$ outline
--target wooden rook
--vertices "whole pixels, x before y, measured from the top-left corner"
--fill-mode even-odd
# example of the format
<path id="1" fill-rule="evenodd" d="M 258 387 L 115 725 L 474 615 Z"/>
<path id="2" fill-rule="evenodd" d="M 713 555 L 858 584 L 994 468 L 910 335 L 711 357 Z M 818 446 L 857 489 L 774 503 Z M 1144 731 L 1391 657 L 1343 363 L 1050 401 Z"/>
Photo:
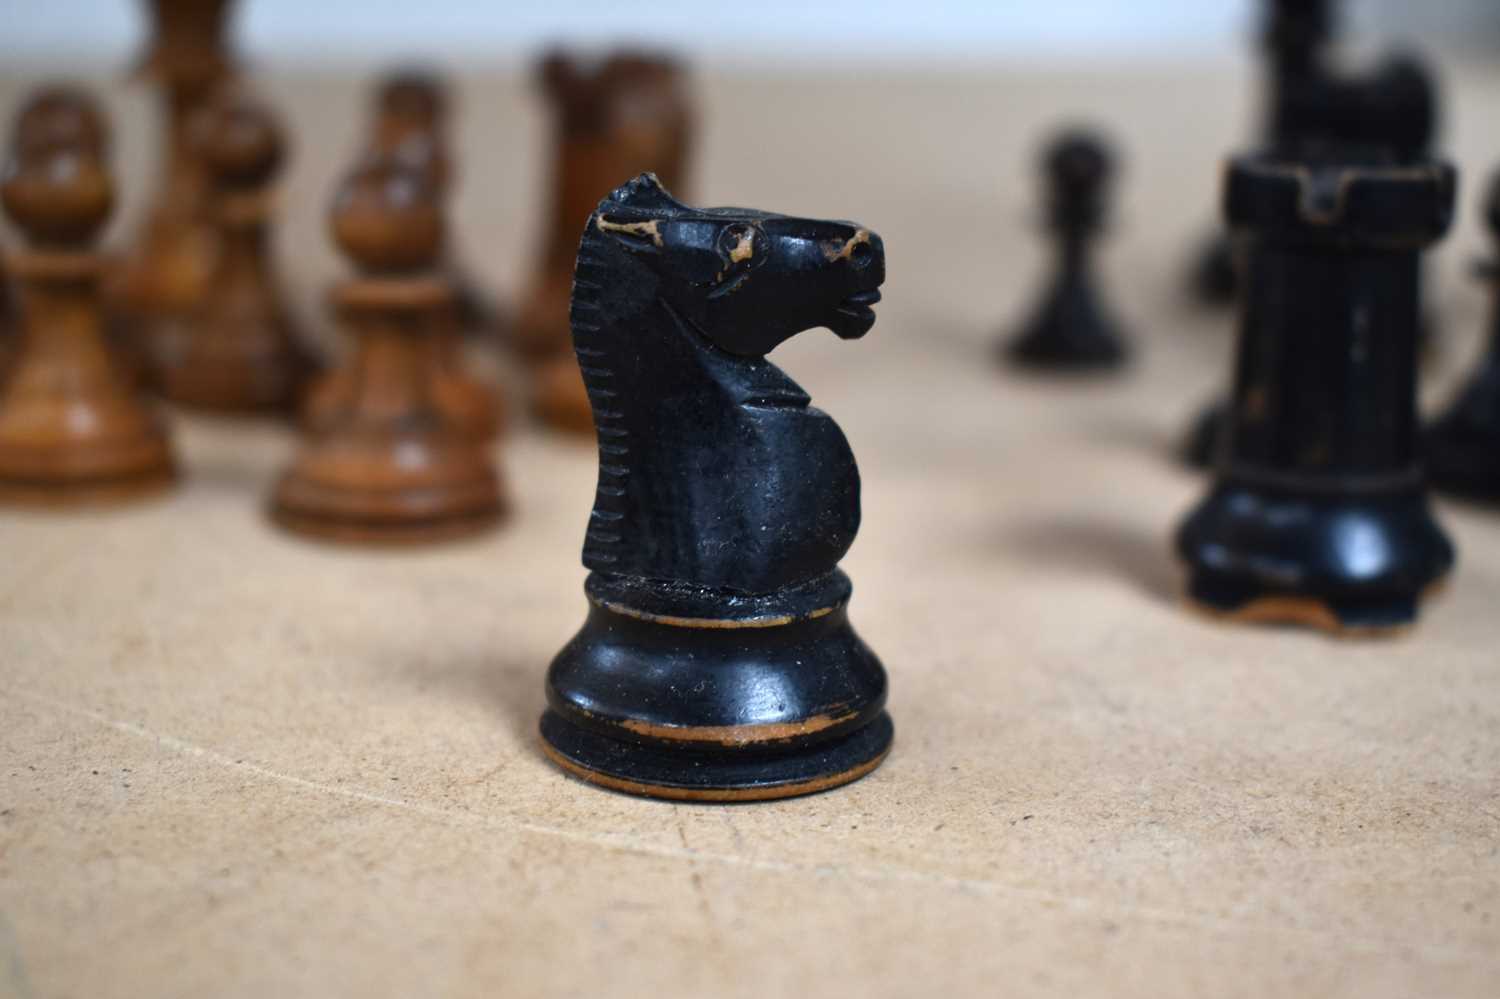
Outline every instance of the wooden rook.
<path id="1" fill-rule="evenodd" d="M 1189 567 L 1188 596 L 1199 608 L 1237 620 L 1301 624 L 1336 632 L 1381 632 L 1414 622 L 1421 598 L 1450 570 L 1454 549 L 1429 511 L 1417 443 L 1414 390 L 1420 303 L 1419 257 L 1450 225 L 1456 177 L 1451 167 L 1438 164 L 1400 164 L 1388 157 L 1326 162 L 1239 158 L 1229 168 L 1225 198 L 1227 220 L 1247 246 L 1246 286 L 1229 435 L 1213 489 L 1178 529 L 1177 548 Z"/>
<path id="2" fill-rule="evenodd" d="M 449 101 L 440 79 L 414 70 L 392 75 L 379 89 L 369 155 L 394 160 L 419 173 L 445 203 L 449 200 L 452 169 L 442 129 Z M 454 306 L 423 344 L 429 356 L 432 400 L 460 429 L 480 440 L 494 439 L 503 428 L 503 406 L 497 392 L 465 371 L 459 326 L 492 326 L 493 309 L 485 303 L 448 254 L 444 252 L 442 269 L 454 293 Z M 320 380 L 309 394 L 303 417 L 309 429 L 326 428 L 352 400 L 358 377 L 351 363 L 345 363 Z"/>
<path id="3" fill-rule="evenodd" d="M 1047 146 L 1041 163 L 1048 194 L 1047 224 L 1058 249 L 1055 270 L 1035 312 L 1018 333 L 1003 345 L 1005 358 L 1019 367 L 1068 372 L 1100 371 L 1118 368 L 1128 359 L 1126 341 L 1100 299 L 1090 260 L 1094 242 L 1105 223 L 1113 171 L 1112 157 L 1102 138 L 1088 132 L 1071 130 L 1057 137 Z"/>
<path id="4" fill-rule="evenodd" d="M 0 189 L 6 214 L 24 235 L 26 249 L 11 255 L 8 265 L 18 290 L 18 343 L 0 381 L 0 497 L 10 501 L 47 504 L 124 500 L 162 489 L 173 481 L 174 465 L 165 429 L 106 342 L 100 296 L 102 259 L 93 247 L 113 205 L 113 185 L 101 156 L 106 144 L 101 118 L 88 100 L 69 94 L 69 111 L 60 113 L 55 91 L 28 105 L 17 123 L 12 153 Z M 81 103 L 89 113 L 73 114 Z"/>
<path id="5" fill-rule="evenodd" d="M 731 801 L 778 798 L 824 790 L 856 779 L 879 765 L 894 732 L 884 708 L 887 678 L 878 659 L 855 635 L 846 612 L 851 584 L 837 564 L 854 539 L 860 516 L 858 471 L 844 434 L 765 354 L 802 330 L 822 326 L 849 340 L 870 330 L 885 271 L 880 237 L 851 223 L 808 220 L 742 209 L 697 210 L 675 200 L 648 174 L 607 195 L 587 221 L 578 257 L 571 313 L 576 350 L 596 421 L 600 475 L 583 551 L 589 612 L 583 627 L 550 664 L 541 730 L 548 756 L 572 774 L 608 788 L 661 798 Z"/>
<path id="6" fill-rule="evenodd" d="M 127 257 L 117 293 L 123 309 L 131 315 L 139 337 L 149 338 L 155 318 L 191 311 L 204 300 L 215 266 L 216 237 L 209 211 L 209 183 L 193 133 L 195 121 L 233 70 L 233 57 L 225 40 L 233 6 L 230 0 L 146 0 L 152 38 L 136 72 L 159 85 L 164 125 L 158 184 L 138 240 Z"/>
<path id="7" fill-rule="evenodd" d="M 1491 286 L 1492 301 L 1487 348 L 1476 369 L 1449 407 L 1430 427 L 1426 436 L 1426 463 L 1431 480 L 1439 490 L 1489 504 L 1500 504 L 1500 172 L 1492 180 L 1483 219 L 1497 248 L 1494 257 L 1478 266 L 1479 277 Z"/>
<path id="8" fill-rule="evenodd" d="M 529 367 L 533 411 L 548 425 L 576 433 L 591 433 L 594 427 L 589 405 L 572 351 L 567 314 L 579 228 L 621 177 L 648 171 L 656 174 L 668 188 L 683 191 L 693 120 L 683 68 L 670 58 L 622 51 L 596 63 L 562 52 L 554 52 L 542 61 L 539 76 L 552 111 L 554 137 L 550 200 L 546 203 L 545 251 L 530 289 L 520 307 L 513 338 Z"/>
<path id="9" fill-rule="evenodd" d="M 312 434 L 274 492 L 271 515 L 286 528 L 325 539 L 360 542 L 423 542 L 459 536 L 491 527 L 502 510 L 497 474 L 484 446 L 459 428 L 433 399 L 429 343 L 452 307 L 452 291 L 439 268 L 443 223 L 438 195 L 422 174 L 386 157 L 366 160 L 342 183 L 331 212 L 331 230 L 338 245 L 355 264 L 360 275 L 334 290 L 334 308 L 358 340 L 353 365 L 357 380 L 350 402 L 326 428 Z"/>
<path id="10" fill-rule="evenodd" d="M 208 410 L 242 413 L 284 410 L 297 404 L 314 363 L 285 307 L 271 264 L 270 226 L 273 210 L 273 181 L 285 156 L 281 131 L 268 108 L 241 93 L 225 93 L 205 113 L 200 132 L 203 159 L 211 180 L 211 211 L 220 248 L 213 273 L 213 292 L 192 312 L 160 321 L 153 339 L 153 362 L 162 393 L 176 402 Z"/>

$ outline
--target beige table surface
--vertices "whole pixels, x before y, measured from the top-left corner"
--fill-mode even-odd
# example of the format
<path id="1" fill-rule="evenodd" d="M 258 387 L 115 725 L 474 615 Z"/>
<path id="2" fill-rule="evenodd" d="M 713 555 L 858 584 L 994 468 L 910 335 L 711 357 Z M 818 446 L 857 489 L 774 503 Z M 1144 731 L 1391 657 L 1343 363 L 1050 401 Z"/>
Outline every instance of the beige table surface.
<path id="1" fill-rule="evenodd" d="M 604 793 L 567 778 L 543 761 L 534 734 L 546 664 L 584 615 L 578 555 L 595 472 L 592 449 L 525 426 L 499 449 L 517 514 L 491 538 L 429 551 L 365 553 L 307 544 L 275 532 L 260 516 L 266 489 L 295 442 L 282 427 L 175 418 L 187 481 L 164 502 L 92 515 L 0 515 L 0 996 L 820 995 L 1497 996 L 1500 977 L 1500 518 L 1452 504 L 1438 508 L 1462 552 L 1453 584 L 1412 635 L 1384 644 L 1213 625 L 1183 612 L 1166 537 L 1203 485 L 1165 458 L 1175 434 L 1223 376 L 1227 321 L 1183 306 L 1177 282 L 1186 253 L 1213 213 L 1216 160 L 1249 132 L 1251 82 L 1243 67 L 1077 65 L 948 75 L 871 72 L 861 79 L 704 76 L 697 189 L 703 200 L 862 220 L 885 236 L 890 276 L 878 326 L 860 343 L 812 332 L 776 355 L 848 432 L 865 476 L 865 526 L 845 566 L 855 582 L 853 619 L 890 669 L 897 744 L 885 766 L 852 787 L 800 800 L 740 807 L 670 805 Z M 1022 380 L 989 366 L 987 344 L 1025 305 L 1043 269 L 1032 167 L 1035 142 L 1057 121 L 1102 121 L 1127 158 L 1105 276 L 1143 351 L 1128 377 L 1084 386 Z M 497 73 L 463 78 L 461 235 L 473 271 L 512 298 L 524 279 L 537 224 L 543 121 L 523 80 Z M 355 144 L 363 113 L 358 80 L 272 77 L 266 84 L 298 138 L 278 243 L 287 284 L 320 337 L 319 290 L 341 271 L 321 228 L 327 190 Z M 1500 71 L 1459 64 L 1448 68 L 1449 146 L 1467 170 L 1461 225 L 1433 262 L 1434 299 L 1447 328 L 1426 396 L 1434 404 L 1478 348 L 1485 300 L 1463 271 L 1484 240 L 1473 220 L 1481 172 L 1500 160 Z M 151 142 L 146 95 L 111 93 L 129 204 L 115 242 L 138 210 Z M 21 80 L 0 85 L 0 113 L 14 108 Z"/>

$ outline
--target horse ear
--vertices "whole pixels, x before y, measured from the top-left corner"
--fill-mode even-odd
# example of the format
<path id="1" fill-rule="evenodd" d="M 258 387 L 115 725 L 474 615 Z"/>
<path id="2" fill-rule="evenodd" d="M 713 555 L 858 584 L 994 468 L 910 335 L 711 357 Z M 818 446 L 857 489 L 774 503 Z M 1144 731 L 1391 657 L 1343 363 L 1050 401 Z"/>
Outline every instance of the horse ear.
<path id="1" fill-rule="evenodd" d="M 634 213 L 654 214 L 680 211 L 682 207 L 661 184 L 654 173 L 645 172 L 614 190 L 607 199 L 612 205 L 627 209 Z"/>

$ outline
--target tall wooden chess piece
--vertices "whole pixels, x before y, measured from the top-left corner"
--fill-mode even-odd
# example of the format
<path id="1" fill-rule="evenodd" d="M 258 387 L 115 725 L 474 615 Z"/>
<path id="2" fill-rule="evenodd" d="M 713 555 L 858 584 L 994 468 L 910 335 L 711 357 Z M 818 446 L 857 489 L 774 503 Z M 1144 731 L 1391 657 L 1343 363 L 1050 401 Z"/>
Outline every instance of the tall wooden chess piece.
<path id="1" fill-rule="evenodd" d="M 554 138 L 550 196 L 545 223 L 546 248 L 530 290 L 521 303 L 513 339 L 528 362 L 532 385 L 532 408 L 551 426 L 580 433 L 592 432 L 594 421 L 572 351 L 568 326 L 568 310 L 578 229 L 620 177 L 652 171 L 670 188 L 682 191 L 693 120 L 683 69 L 674 60 L 623 51 L 596 65 L 557 51 L 547 57 L 540 66 L 541 83 L 552 107 Z"/>
<path id="2" fill-rule="evenodd" d="M 1047 189 L 1048 225 L 1058 250 L 1054 273 L 1038 306 L 1017 335 L 1002 344 L 1004 356 L 1014 365 L 1037 369 L 1078 372 L 1116 369 L 1125 362 L 1129 353 L 1120 330 L 1103 305 L 1090 260 L 1093 244 L 1104 226 L 1114 162 L 1103 139 L 1089 132 L 1071 130 L 1056 137 L 1046 148 L 1041 164 Z"/>
<path id="3" fill-rule="evenodd" d="M 240 93 L 225 92 L 205 113 L 200 128 L 201 155 L 210 179 L 210 210 L 219 245 L 212 277 L 213 292 L 190 312 L 160 320 L 152 338 L 153 363 L 163 394 L 179 403 L 224 412 L 280 411 L 296 405 L 315 364 L 287 310 L 272 268 L 269 228 L 273 209 L 273 182 L 284 157 L 284 140 L 274 117 L 264 105 Z"/>
<path id="4" fill-rule="evenodd" d="M 0 198 L 11 221 L 23 231 L 28 246 L 8 261 L 19 291 L 19 345 L 0 382 L 0 498 L 26 502 L 59 503 L 125 499 L 169 485 L 175 471 L 165 431 L 106 342 L 100 300 L 101 259 L 93 247 L 113 205 L 113 185 L 101 157 L 103 134 L 76 130 L 87 117 L 60 119 L 44 101 L 27 107 L 18 122 L 14 148 L 0 187 Z"/>
<path id="5" fill-rule="evenodd" d="M 1427 431 L 1425 443 L 1427 468 L 1433 484 L 1440 490 L 1487 503 L 1500 503 L 1500 172 L 1491 181 L 1484 219 L 1497 248 L 1496 255 L 1478 267 L 1479 276 L 1490 285 L 1493 297 L 1487 348 L 1476 369 L 1449 407 Z"/>
<path id="6" fill-rule="evenodd" d="M 850 579 L 836 567 L 854 539 L 860 518 L 858 470 L 843 433 L 765 354 L 792 335 L 820 325 L 847 339 L 869 331 L 885 270 L 880 237 L 853 224 L 802 219 L 740 209 L 695 210 L 676 201 L 646 174 L 608 195 L 589 218 L 579 251 L 571 313 L 576 352 L 593 406 L 599 449 L 599 480 L 583 552 L 590 609 L 586 623 L 550 665 L 541 731 L 550 758 L 584 780 L 631 793 L 675 799 L 754 800 L 806 794 L 853 781 L 878 765 L 892 742 L 884 669 L 847 620 Z"/>
<path id="7" fill-rule="evenodd" d="M 162 160 L 156 192 L 136 245 L 128 256 L 118 292 L 122 307 L 131 315 L 142 337 L 149 336 L 151 323 L 160 315 L 185 313 L 201 304 L 214 268 L 216 239 L 208 212 L 208 180 L 192 132 L 195 119 L 233 70 L 233 59 L 225 39 L 232 10 L 232 0 L 146 0 L 151 23 L 151 43 L 136 72 L 160 85 L 165 123 Z"/>
<path id="8" fill-rule="evenodd" d="M 412 70 L 391 76 L 380 86 L 368 155 L 393 159 L 420 174 L 443 202 L 449 201 L 452 170 L 442 129 L 448 102 L 445 90 L 436 78 Z M 487 325 L 493 321 L 493 311 L 481 298 L 446 251 L 442 268 L 454 292 L 454 305 L 424 344 L 429 356 L 433 402 L 461 429 L 480 440 L 490 440 L 501 431 L 503 409 L 497 392 L 465 371 L 458 326 L 466 314 L 472 324 Z M 351 363 L 344 364 L 319 381 L 308 394 L 303 421 L 313 430 L 327 427 L 351 402 L 359 377 Z"/>
<path id="9" fill-rule="evenodd" d="M 358 380 L 349 403 L 325 429 L 314 432 L 277 487 L 270 508 L 275 519 L 289 529 L 328 539 L 362 542 L 403 542 L 445 539 L 490 527 L 502 510 L 497 474 L 483 445 L 457 427 L 432 398 L 429 342 L 447 318 L 454 296 L 439 267 L 443 226 L 439 196 L 422 175 L 389 158 L 365 160 L 341 185 L 330 215 L 334 238 L 361 273 L 335 290 L 334 301 L 339 314 L 358 339 L 353 368 Z"/>
<path id="10" fill-rule="evenodd" d="M 1399 163 L 1389 156 L 1327 161 L 1288 161 L 1264 156 L 1236 159 L 1227 174 L 1226 216 L 1249 250 L 1231 421 L 1214 488 L 1179 528 L 1176 546 L 1189 567 L 1188 597 L 1200 607 L 1238 620 L 1296 623 L 1338 632 L 1378 632 L 1414 622 L 1420 600 L 1450 569 L 1454 549 L 1429 512 L 1418 450 L 1415 390 L 1420 298 L 1419 255 L 1449 228 L 1457 176 L 1448 165 Z"/>

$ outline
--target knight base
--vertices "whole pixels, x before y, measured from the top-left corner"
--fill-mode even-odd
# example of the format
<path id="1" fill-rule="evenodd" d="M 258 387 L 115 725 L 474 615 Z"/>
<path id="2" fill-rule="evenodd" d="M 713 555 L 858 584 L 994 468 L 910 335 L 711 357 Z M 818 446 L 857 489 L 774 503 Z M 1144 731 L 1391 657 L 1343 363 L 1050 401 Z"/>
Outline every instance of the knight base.
<path id="1" fill-rule="evenodd" d="M 587 586 L 591 607 L 586 624 L 551 664 L 547 686 L 548 708 L 539 723 L 546 753 L 558 766 L 589 782 L 628 793 L 675 800 L 748 801 L 791 797 L 838 787 L 873 771 L 890 749 L 894 728 L 884 709 L 886 678 L 880 662 L 855 634 L 847 618 L 848 579 L 836 571 L 821 581 L 768 597 L 744 597 L 593 574 Z"/>
<path id="2" fill-rule="evenodd" d="M 1190 568 L 1187 593 L 1190 604 L 1214 616 L 1241 622 L 1300 625 L 1345 635 L 1376 635 L 1402 629 L 1415 622 L 1422 600 L 1433 592 L 1453 564 L 1453 547 L 1431 516 L 1420 489 L 1394 490 L 1386 494 L 1301 496 L 1275 489 L 1227 483 L 1216 488 L 1185 522 L 1177 537 L 1177 549 Z"/>

